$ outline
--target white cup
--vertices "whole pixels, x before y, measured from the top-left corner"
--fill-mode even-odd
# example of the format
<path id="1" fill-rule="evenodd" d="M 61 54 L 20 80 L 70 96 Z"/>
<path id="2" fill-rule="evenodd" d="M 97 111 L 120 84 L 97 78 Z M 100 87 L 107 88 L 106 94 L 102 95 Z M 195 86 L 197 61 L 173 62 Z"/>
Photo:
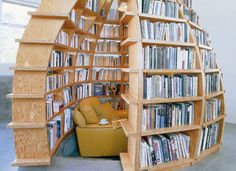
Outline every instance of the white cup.
<path id="1" fill-rule="evenodd" d="M 101 119 L 100 122 L 102 124 L 106 124 L 108 122 L 107 119 Z"/>

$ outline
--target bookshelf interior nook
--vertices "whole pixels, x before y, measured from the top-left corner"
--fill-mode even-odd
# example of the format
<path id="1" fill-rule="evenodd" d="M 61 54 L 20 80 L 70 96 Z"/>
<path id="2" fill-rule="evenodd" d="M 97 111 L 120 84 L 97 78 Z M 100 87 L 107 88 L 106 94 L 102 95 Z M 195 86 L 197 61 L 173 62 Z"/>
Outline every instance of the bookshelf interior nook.
<path id="1" fill-rule="evenodd" d="M 121 162 L 124 170 L 156 170 L 175 169 L 190 166 L 203 159 L 220 148 L 222 141 L 225 114 L 224 93 L 221 72 L 215 58 L 209 35 L 199 24 L 199 17 L 192 7 L 192 0 L 53 0 L 43 0 L 36 12 L 30 13 L 32 17 L 24 33 L 19 46 L 14 74 L 13 93 L 7 96 L 12 99 L 12 122 L 7 126 L 14 129 L 14 135 L 16 155 L 15 166 L 27 166 L 50 165 L 53 157 L 56 153 L 60 145 L 74 130 L 72 115 L 73 107 L 83 99 L 93 96 L 97 96 L 101 102 L 110 102 L 114 109 L 128 109 L 129 115 L 127 120 L 121 121 L 121 125 L 128 139 L 128 152 L 120 154 Z"/>

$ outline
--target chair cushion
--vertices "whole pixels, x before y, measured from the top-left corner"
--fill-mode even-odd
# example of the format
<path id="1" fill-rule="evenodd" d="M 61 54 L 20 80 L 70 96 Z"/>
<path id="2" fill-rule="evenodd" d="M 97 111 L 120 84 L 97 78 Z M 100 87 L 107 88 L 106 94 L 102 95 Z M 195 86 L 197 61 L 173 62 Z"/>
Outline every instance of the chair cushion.
<path id="1" fill-rule="evenodd" d="M 79 111 L 78 107 L 76 107 L 73 112 L 73 117 L 74 123 L 80 127 L 85 127 L 86 125 L 86 121 L 84 117 L 80 111 Z"/>
<path id="2" fill-rule="evenodd" d="M 88 125 L 89 124 L 95 124 L 99 122 L 97 115 L 94 109 L 93 110 L 92 104 L 100 104 L 98 100 L 99 99 L 92 97 L 94 98 L 91 98 L 85 99 L 81 101 L 79 109 L 83 115 Z"/>
<path id="3" fill-rule="evenodd" d="M 116 114 L 115 110 L 114 110 L 109 102 L 105 102 L 107 103 L 99 104 L 93 104 L 93 107 L 96 112 L 97 115 L 99 119 L 106 119 L 110 121 L 115 119 L 119 119 L 119 118 Z"/>

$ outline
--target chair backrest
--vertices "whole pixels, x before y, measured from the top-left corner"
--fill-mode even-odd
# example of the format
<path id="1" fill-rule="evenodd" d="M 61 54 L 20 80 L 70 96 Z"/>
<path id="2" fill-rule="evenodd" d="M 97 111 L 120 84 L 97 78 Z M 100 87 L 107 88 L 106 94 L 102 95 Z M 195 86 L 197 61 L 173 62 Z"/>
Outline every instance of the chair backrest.
<path id="1" fill-rule="evenodd" d="M 90 97 L 82 100 L 81 99 L 80 106 L 86 106 L 84 105 L 88 106 L 91 106 L 92 108 L 92 104 L 100 104 L 99 99 L 96 97 Z"/>

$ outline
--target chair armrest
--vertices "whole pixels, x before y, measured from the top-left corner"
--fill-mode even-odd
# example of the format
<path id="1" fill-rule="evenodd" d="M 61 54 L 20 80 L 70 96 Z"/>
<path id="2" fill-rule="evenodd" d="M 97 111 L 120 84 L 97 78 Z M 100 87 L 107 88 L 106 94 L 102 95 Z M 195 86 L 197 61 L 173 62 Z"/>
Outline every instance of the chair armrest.
<path id="1" fill-rule="evenodd" d="M 123 119 L 124 118 L 128 118 L 128 110 L 117 110 L 116 113 L 119 117 L 119 118 Z"/>

